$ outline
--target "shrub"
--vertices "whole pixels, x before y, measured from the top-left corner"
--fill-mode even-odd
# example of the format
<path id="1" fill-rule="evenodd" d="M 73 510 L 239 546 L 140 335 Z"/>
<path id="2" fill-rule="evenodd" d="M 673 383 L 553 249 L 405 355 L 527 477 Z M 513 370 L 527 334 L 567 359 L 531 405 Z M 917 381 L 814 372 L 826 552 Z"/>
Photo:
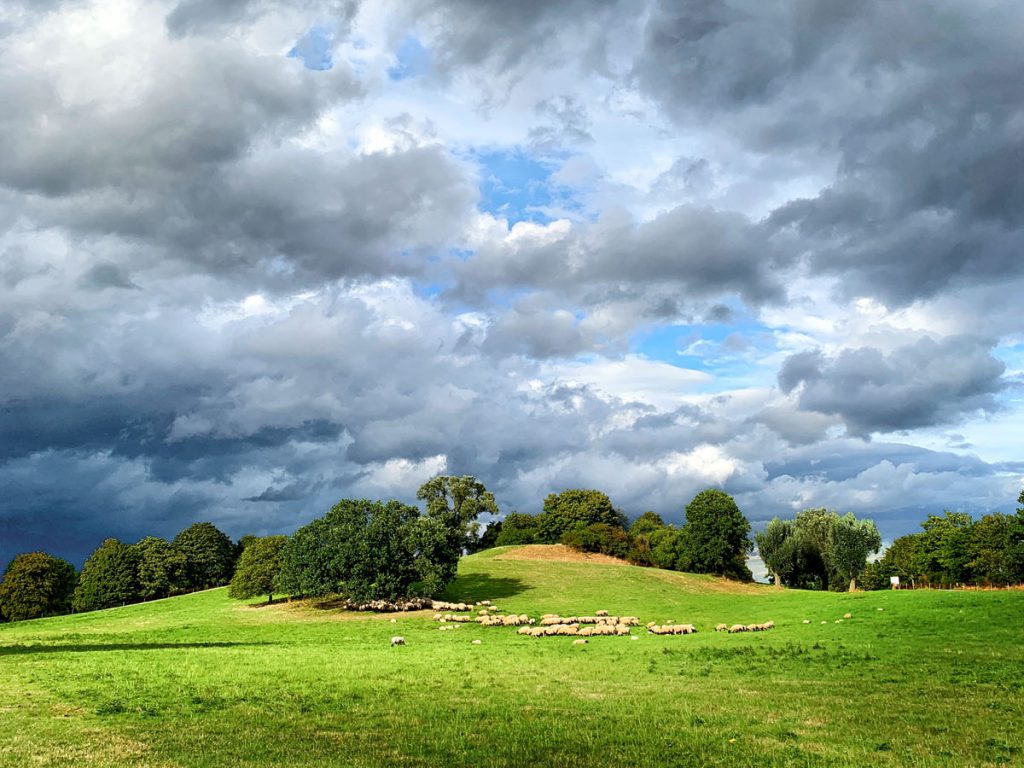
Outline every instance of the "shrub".
<path id="1" fill-rule="evenodd" d="M 57 615 L 69 612 L 71 608 L 71 598 L 76 585 L 77 577 L 74 567 L 66 561 L 43 552 L 33 552 L 16 556 L 9 564 L 0 583 L 0 615 L 11 621 L 15 621 Z"/>

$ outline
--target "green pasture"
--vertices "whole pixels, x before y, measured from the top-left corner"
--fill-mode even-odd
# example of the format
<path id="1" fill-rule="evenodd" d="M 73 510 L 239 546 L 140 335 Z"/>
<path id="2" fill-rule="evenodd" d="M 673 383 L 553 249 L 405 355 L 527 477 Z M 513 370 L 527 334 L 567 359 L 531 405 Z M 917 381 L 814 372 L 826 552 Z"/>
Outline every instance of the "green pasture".
<path id="1" fill-rule="evenodd" d="M 495 601 L 502 609 L 522 613 L 588 614 L 600 609 L 650 620 L 694 623 L 700 631 L 692 636 L 597 637 L 581 648 L 564 637 L 533 639 L 506 629 L 469 625 L 441 633 L 428 612 L 392 616 L 342 613 L 327 605 L 248 605 L 232 601 L 223 589 L 95 613 L 0 626 L 0 765 L 5 766 L 756 766 L 952 766 L 1024 765 L 1024 592 L 904 592 L 823 594 L 728 583 L 709 577 L 614 565 L 500 559 L 507 547 L 464 558 L 447 598 Z M 716 623 L 776 622 L 770 632 L 730 635 L 711 631 Z M 392 634 L 406 637 L 405 647 L 389 647 Z"/>

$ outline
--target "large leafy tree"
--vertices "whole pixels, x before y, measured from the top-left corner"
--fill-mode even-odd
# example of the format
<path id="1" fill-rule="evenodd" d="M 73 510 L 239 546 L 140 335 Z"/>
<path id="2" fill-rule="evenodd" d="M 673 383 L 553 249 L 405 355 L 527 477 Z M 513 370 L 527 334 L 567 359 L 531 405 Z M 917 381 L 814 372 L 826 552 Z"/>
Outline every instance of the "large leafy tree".
<path id="1" fill-rule="evenodd" d="M 134 548 L 115 539 L 111 538 L 104 541 L 86 560 L 73 596 L 73 609 L 77 612 L 97 610 L 131 603 L 139 600 L 139 590 L 137 578 L 139 557 Z"/>
<path id="2" fill-rule="evenodd" d="M 621 528 L 625 527 L 626 520 L 623 514 L 615 509 L 609 497 L 601 491 L 590 489 L 570 489 L 557 494 L 550 494 L 545 498 L 542 514 L 537 517 L 538 541 L 542 543 L 558 543 L 566 532 L 597 523 L 603 523 Z"/>
<path id="3" fill-rule="evenodd" d="M 8 565 L 0 583 L 0 616 L 12 621 L 30 619 L 67 613 L 71 610 L 71 599 L 76 585 L 77 577 L 74 567 L 66 561 L 43 552 L 33 552 L 16 556 Z"/>
<path id="4" fill-rule="evenodd" d="M 440 516 L 422 516 L 418 509 L 396 501 L 342 500 L 324 516 L 297 530 L 282 549 L 279 589 L 290 594 L 313 596 L 340 594 L 355 600 L 388 599 L 438 593 L 454 578 L 460 552 L 453 544 L 462 528 L 456 518 Z"/>
<path id="5" fill-rule="evenodd" d="M 235 554 L 235 547 L 226 535 L 209 522 L 199 522 L 185 529 L 178 534 L 173 541 L 173 546 L 184 555 L 186 560 L 185 571 L 186 588 L 197 589 L 221 586 L 229 582 L 232 574 Z"/>
<path id="6" fill-rule="evenodd" d="M 186 556 L 163 538 L 147 537 L 133 545 L 137 558 L 137 568 L 138 596 L 144 600 L 164 598 L 186 587 Z"/>
<path id="7" fill-rule="evenodd" d="M 852 592 L 856 587 L 856 578 L 864 569 L 869 554 L 877 553 L 881 546 L 881 537 L 875 523 L 868 519 L 858 519 L 851 513 L 836 517 L 828 533 L 826 559 L 832 573 L 837 581 L 849 583 L 849 588 Z"/>
<path id="8" fill-rule="evenodd" d="M 452 535 L 452 545 L 457 547 L 459 551 L 473 549 L 478 535 L 479 525 L 476 521 L 481 513 L 498 514 L 498 507 L 491 492 L 473 476 L 451 476 L 439 475 L 430 479 L 417 490 L 417 498 L 426 502 L 427 517 L 438 520 Z"/>
<path id="9" fill-rule="evenodd" d="M 253 536 L 247 541 L 236 566 L 229 588 L 229 596 L 238 599 L 247 599 L 266 594 L 269 602 L 273 602 L 273 597 L 282 565 L 282 551 L 288 540 L 287 536 L 275 535 L 258 538 Z"/>
<path id="10" fill-rule="evenodd" d="M 752 580 L 752 574 L 746 564 L 746 555 L 753 547 L 749 537 L 750 525 L 731 496 L 720 490 L 708 489 L 697 494 L 686 508 L 686 523 L 683 529 L 683 551 L 680 562 L 680 569 L 700 573 L 711 573 L 744 580 Z"/>

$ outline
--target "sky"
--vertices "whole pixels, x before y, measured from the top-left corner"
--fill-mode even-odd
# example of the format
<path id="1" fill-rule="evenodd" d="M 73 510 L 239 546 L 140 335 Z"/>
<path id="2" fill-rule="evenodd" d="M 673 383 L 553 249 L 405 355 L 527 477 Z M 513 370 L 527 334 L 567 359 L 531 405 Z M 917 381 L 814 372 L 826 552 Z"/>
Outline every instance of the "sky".
<path id="1" fill-rule="evenodd" d="M 1024 480 L 1024 46 L 1024 5 L 1015 1 L 737 0 L 523 0 L 179 0 L 8 0 L 0 5 L 0 486 L 0 564 L 19 552 L 42 548 L 78 563 L 106 537 L 170 536 L 195 521 L 210 520 L 232 536 L 291 532 L 345 497 L 414 499 L 417 486 L 436 473 L 475 475 L 494 492 L 502 511 L 538 512 L 546 494 L 580 486 L 602 489 L 630 517 L 651 509 L 677 524 L 693 494 L 712 486 L 732 494 L 754 527 L 812 506 L 872 517 L 887 541 L 916 529 L 927 513 L 1012 511 Z"/>

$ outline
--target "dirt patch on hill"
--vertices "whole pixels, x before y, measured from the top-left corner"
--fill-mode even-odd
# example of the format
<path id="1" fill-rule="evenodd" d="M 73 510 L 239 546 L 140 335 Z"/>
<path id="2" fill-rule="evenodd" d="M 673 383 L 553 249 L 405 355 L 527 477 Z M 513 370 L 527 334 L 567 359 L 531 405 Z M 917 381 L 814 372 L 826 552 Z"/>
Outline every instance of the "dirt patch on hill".
<path id="1" fill-rule="evenodd" d="M 495 557 L 496 560 L 524 560 L 591 563 L 624 566 L 630 564 L 624 560 L 603 554 L 579 552 L 561 544 L 553 545 L 524 545 Z"/>

